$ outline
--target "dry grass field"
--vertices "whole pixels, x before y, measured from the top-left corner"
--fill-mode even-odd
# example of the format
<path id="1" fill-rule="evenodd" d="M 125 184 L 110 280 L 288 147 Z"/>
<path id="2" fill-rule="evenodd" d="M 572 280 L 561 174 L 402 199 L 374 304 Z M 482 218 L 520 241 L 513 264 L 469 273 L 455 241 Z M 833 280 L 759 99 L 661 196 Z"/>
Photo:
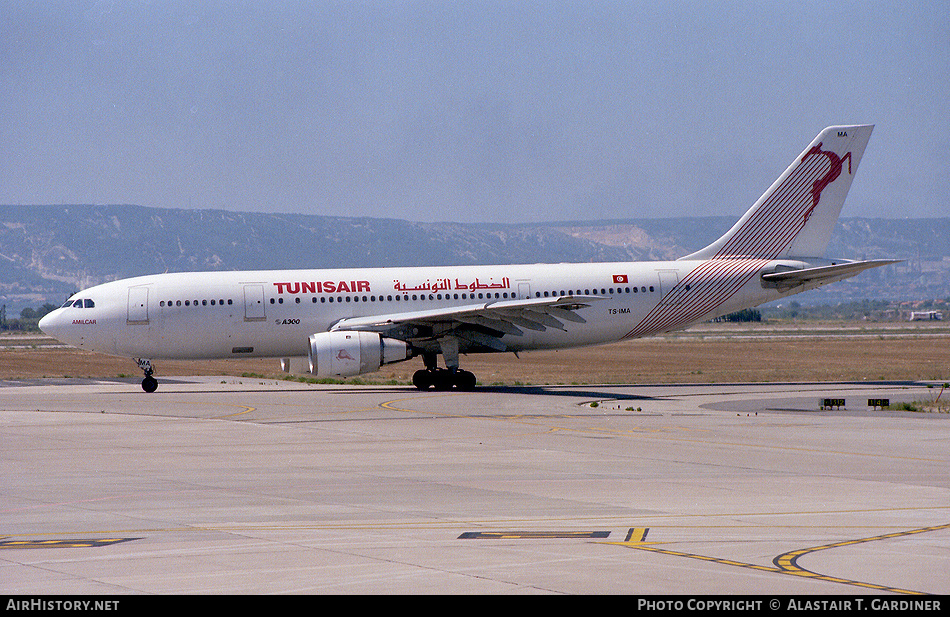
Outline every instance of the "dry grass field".
<path id="1" fill-rule="evenodd" d="M 941 325 L 892 324 L 863 327 L 845 324 L 769 325 L 704 324 L 684 333 L 588 348 L 524 353 L 462 356 L 462 366 L 476 374 L 481 384 L 700 383 L 787 381 L 807 381 L 950 380 L 950 327 Z M 0 336 L 0 380 L 48 377 L 138 377 L 142 374 L 131 359 L 109 357 L 51 345 L 55 342 L 40 335 Z M 206 361 L 155 361 L 156 376 L 214 375 L 282 377 L 277 359 L 239 359 Z M 411 373 L 422 366 L 417 358 L 360 378 L 361 382 L 409 382 Z"/>

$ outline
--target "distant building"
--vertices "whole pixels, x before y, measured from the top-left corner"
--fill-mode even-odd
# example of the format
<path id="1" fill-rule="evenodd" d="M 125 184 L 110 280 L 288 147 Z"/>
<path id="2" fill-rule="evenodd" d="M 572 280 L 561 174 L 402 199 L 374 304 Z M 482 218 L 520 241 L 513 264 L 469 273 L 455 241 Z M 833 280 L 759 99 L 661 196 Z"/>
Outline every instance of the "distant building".
<path id="1" fill-rule="evenodd" d="M 911 312 L 910 321 L 922 321 L 941 320 L 943 319 L 942 312 L 933 310 L 929 311 L 917 311 Z"/>

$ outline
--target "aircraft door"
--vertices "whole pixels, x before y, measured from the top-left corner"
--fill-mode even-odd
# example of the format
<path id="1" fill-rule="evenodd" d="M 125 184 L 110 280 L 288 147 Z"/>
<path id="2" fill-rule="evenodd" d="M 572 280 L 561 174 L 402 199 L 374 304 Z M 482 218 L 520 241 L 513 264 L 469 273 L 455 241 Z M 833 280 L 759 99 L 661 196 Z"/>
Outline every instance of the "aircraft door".
<path id="1" fill-rule="evenodd" d="M 245 321 L 263 321 L 265 317 L 264 289 L 263 285 L 244 285 L 244 295 Z"/>
<path id="2" fill-rule="evenodd" d="M 677 293 L 675 298 L 671 293 L 679 281 L 678 271 L 674 270 L 657 270 L 659 280 L 662 305 L 674 305 L 680 303 L 678 298 L 681 294 Z"/>
<path id="3" fill-rule="evenodd" d="M 148 286 L 129 287 L 128 302 L 128 311 L 127 320 L 128 324 L 149 324 L 148 309 Z"/>
<path id="4" fill-rule="evenodd" d="M 530 298 L 530 283 L 524 282 L 518 283 L 518 299 L 526 299 Z"/>

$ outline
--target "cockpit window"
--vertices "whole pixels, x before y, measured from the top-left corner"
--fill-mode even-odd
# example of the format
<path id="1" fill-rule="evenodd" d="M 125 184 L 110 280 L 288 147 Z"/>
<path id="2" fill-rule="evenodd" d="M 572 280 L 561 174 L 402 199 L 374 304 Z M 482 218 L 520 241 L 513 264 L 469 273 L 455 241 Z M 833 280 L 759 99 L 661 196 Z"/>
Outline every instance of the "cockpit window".
<path id="1" fill-rule="evenodd" d="M 61 308 L 73 307 L 74 308 L 94 308 L 96 303 L 91 299 L 78 299 L 74 300 L 70 299 L 63 304 Z"/>

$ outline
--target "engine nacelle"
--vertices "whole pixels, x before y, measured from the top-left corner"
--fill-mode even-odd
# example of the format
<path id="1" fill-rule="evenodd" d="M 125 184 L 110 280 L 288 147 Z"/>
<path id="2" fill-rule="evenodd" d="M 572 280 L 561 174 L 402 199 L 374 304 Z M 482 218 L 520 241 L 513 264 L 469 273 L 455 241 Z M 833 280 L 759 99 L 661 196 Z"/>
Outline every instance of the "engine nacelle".
<path id="1" fill-rule="evenodd" d="M 381 365 L 406 360 L 412 355 L 406 342 L 397 339 L 385 338 L 374 332 L 345 331 L 317 332 L 309 337 L 309 356 L 310 372 L 319 377 L 342 377 L 353 376 L 377 371 Z"/>

